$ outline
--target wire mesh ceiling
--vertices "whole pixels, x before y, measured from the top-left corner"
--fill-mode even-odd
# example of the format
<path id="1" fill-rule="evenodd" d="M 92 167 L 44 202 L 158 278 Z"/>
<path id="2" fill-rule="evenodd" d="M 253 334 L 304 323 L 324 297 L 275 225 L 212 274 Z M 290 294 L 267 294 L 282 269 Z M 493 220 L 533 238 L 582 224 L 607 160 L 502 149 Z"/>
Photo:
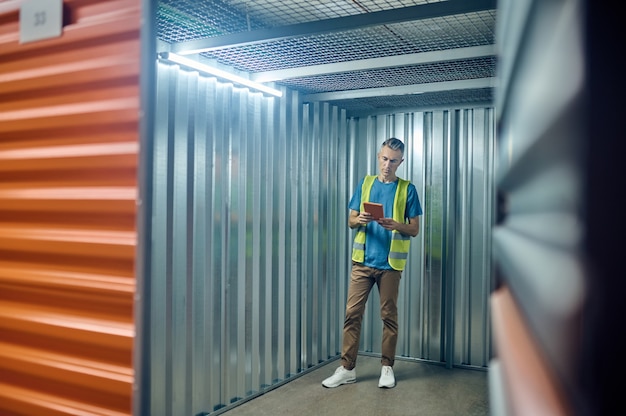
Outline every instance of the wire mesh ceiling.
<path id="1" fill-rule="evenodd" d="M 221 0 L 160 0 L 157 12 L 157 28 L 161 51 L 181 51 L 197 49 L 199 55 L 220 65 L 248 74 L 250 78 L 285 86 L 302 94 L 304 100 L 329 102 L 347 110 L 349 114 L 381 112 L 399 109 L 427 109 L 431 107 L 464 107 L 474 105 L 491 105 L 496 67 L 495 35 L 496 15 L 496 0 Z"/>

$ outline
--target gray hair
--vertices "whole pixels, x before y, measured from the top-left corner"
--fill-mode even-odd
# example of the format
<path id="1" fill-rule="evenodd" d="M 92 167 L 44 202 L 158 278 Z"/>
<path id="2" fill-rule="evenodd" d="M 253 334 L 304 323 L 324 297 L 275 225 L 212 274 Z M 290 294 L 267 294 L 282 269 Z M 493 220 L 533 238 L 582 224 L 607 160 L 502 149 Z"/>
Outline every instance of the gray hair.
<path id="1" fill-rule="evenodd" d="M 396 138 L 389 138 L 382 143 L 381 148 L 386 146 L 393 150 L 400 150 L 403 155 L 404 153 L 404 143 L 400 140 Z"/>

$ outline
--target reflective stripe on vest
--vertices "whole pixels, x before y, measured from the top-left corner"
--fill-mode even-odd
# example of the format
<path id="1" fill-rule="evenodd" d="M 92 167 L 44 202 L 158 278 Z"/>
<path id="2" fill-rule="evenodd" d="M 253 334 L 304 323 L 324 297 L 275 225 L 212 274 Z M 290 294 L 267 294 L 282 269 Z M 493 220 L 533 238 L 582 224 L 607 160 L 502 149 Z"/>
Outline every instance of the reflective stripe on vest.
<path id="1" fill-rule="evenodd" d="M 359 226 L 356 233 L 353 245 L 352 261 L 353 260 L 360 263 L 364 262 L 365 247 L 366 233 L 366 226 Z M 361 198 L 361 203 L 360 210 L 364 211 L 363 202 L 369 201 L 370 193 L 371 189 L 376 178 L 376 175 L 369 175 L 365 177 L 362 185 Z"/>
<path id="2" fill-rule="evenodd" d="M 407 259 L 410 246 L 410 237 L 393 230 L 388 261 L 391 267 L 396 270 L 403 270 L 406 264 Z M 396 222 L 405 223 L 404 217 L 408 193 L 408 189 L 409 181 L 398 178 L 398 184 L 394 198 L 393 213 L 393 218 Z M 353 244 L 353 249 L 352 260 L 360 263 L 364 262 L 366 234 L 366 226 L 359 226 Z M 370 193 L 377 175 L 369 175 L 364 178 L 362 187 L 361 204 L 361 211 L 364 211 L 363 202 L 369 201 Z"/>

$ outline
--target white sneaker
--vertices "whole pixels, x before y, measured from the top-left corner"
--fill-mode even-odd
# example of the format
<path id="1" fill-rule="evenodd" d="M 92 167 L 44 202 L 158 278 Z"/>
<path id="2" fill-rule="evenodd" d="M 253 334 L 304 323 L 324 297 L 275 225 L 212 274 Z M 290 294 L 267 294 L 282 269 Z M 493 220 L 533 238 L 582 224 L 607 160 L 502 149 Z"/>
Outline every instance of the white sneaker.
<path id="1" fill-rule="evenodd" d="M 323 386 L 329 388 L 334 388 L 339 386 L 343 384 L 354 383 L 356 380 L 356 373 L 355 369 L 349 370 L 345 369 L 343 366 L 339 366 L 336 370 L 333 375 L 325 379 L 322 383 Z"/>
<path id="2" fill-rule="evenodd" d="M 381 375 L 379 380 L 378 387 L 383 388 L 393 388 L 395 385 L 395 378 L 393 370 L 391 366 L 382 366 Z"/>

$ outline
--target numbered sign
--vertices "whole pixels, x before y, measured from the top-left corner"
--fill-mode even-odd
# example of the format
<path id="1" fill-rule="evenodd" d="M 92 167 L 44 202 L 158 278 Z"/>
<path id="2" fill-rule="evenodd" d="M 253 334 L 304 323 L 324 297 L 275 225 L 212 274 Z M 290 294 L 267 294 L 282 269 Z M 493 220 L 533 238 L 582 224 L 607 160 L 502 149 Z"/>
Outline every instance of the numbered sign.
<path id="1" fill-rule="evenodd" d="M 21 5 L 20 10 L 20 43 L 30 42 L 45 39 L 57 37 L 62 34 L 62 0 L 24 0 Z"/>

